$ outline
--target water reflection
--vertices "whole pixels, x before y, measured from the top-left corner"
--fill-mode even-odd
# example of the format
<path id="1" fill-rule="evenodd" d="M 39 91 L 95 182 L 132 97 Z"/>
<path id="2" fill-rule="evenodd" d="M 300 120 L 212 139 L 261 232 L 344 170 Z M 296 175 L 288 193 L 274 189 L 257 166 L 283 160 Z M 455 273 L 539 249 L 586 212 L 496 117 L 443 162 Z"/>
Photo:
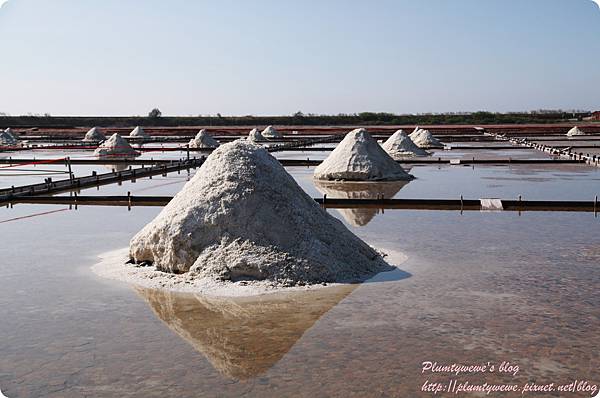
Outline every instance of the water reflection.
<path id="1" fill-rule="evenodd" d="M 358 199 L 375 199 L 379 196 L 387 199 L 392 198 L 406 185 L 411 181 L 375 182 L 337 182 L 314 180 L 315 186 L 321 193 L 333 198 Z M 337 209 L 347 222 L 353 226 L 365 226 L 372 220 L 379 211 L 379 209 L 373 208 L 355 208 L 353 209 Z"/>
<path id="2" fill-rule="evenodd" d="M 138 294 L 146 300 L 156 315 L 174 331 L 208 359 L 215 369 L 227 377 L 235 379 L 249 379 L 264 373 L 277 363 L 312 326 L 326 313 L 352 292 L 359 285 L 340 285 L 308 291 L 240 298 L 218 298 L 135 287 Z"/>
<path id="3" fill-rule="evenodd" d="M 104 165 L 105 168 L 112 172 L 120 172 L 129 169 L 130 165 L 129 163 L 116 163 L 114 164 L 108 164 Z"/>

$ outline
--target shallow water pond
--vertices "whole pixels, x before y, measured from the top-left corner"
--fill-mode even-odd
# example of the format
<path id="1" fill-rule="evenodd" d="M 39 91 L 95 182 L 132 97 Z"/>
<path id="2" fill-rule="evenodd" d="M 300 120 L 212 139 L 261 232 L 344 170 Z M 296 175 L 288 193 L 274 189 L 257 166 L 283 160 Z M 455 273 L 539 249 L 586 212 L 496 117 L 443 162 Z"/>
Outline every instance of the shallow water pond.
<path id="1" fill-rule="evenodd" d="M 576 379 L 599 385 L 600 299 L 596 289 L 600 280 L 600 219 L 589 213 L 497 213 L 393 210 L 367 216 L 328 210 L 373 246 L 405 253 L 409 259 L 400 265 L 402 276 L 381 274 L 365 284 L 326 288 L 310 292 L 245 299 L 218 299 L 137 288 L 98 277 L 89 270 L 101 253 L 127 246 L 129 239 L 161 210 L 156 207 L 79 207 L 78 211 L 64 206 L 18 205 L 11 209 L 0 209 L 1 262 L 0 317 L 0 389 L 9 397 L 216 397 L 220 396 L 389 397 L 434 396 L 422 390 L 426 383 L 447 383 L 451 380 L 525 385 L 529 382 L 567 384 Z M 528 199 L 588 199 L 598 187 L 598 170 L 582 166 L 554 168 L 508 167 L 420 166 L 410 169 L 417 179 L 401 187 L 394 197 L 477 197 L 486 196 L 514 197 L 521 192 Z M 101 194 L 123 194 L 174 195 L 189 176 L 174 174 L 99 188 Z M 422 363 L 428 361 L 444 364 L 503 364 L 505 372 L 457 375 L 422 372 Z M 321 195 L 311 178 L 312 168 L 289 168 L 300 184 L 312 197 Z M 591 396 L 588 391 L 568 396 Z M 95 188 L 82 193 L 94 194 Z M 555 392 L 544 396 L 561 396 Z"/>

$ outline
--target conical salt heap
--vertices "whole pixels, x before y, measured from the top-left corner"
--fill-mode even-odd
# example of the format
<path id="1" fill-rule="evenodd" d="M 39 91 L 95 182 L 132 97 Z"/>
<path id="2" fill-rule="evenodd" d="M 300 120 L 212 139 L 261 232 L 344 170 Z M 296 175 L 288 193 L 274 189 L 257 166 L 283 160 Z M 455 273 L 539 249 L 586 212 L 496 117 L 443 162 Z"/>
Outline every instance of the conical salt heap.
<path id="1" fill-rule="evenodd" d="M 268 125 L 261 133 L 263 137 L 268 139 L 281 138 L 282 136 L 272 125 Z"/>
<path id="2" fill-rule="evenodd" d="M 10 127 L 9 127 L 4 130 L 5 133 L 16 141 L 18 141 L 18 137 L 16 135 Z"/>
<path id="3" fill-rule="evenodd" d="M 443 144 L 439 140 L 433 136 L 429 130 L 423 129 L 419 129 L 408 135 L 415 145 L 416 145 L 420 148 L 443 148 Z"/>
<path id="4" fill-rule="evenodd" d="M 190 148 L 207 148 L 205 149 L 215 148 L 219 146 L 219 142 L 209 135 L 205 129 L 201 129 L 194 138 L 190 140 L 188 144 Z"/>
<path id="5" fill-rule="evenodd" d="M 320 207 L 265 149 L 244 140 L 238 140 L 221 146 L 212 153 L 194 176 L 153 221 L 144 227 L 130 242 L 130 256 L 135 263 L 151 262 L 158 270 L 175 273 L 190 272 L 191 277 L 212 281 L 263 281 L 270 285 L 286 286 L 332 282 L 357 281 L 390 268 L 376 251 L 349 231 L 343 224 Z"/>
<path id="6" fill-rule="evenodd" d="M 428 156 L 429 153 L 415 145 L 405 132 L 402 130 L 397 130 L 381 147 L 395 160 L 399 160 L 407 157 L 422 156 Z"/>
<path id="7" fill-rule="evenodd" d="M 376 181 L 410 180 L 414 177 L 409 174 L 381 148 L 375 139 L 364 129 L 355 129 L 347 134 L 344 138 L 321 164 L 315 168 L 314 178 L 320 180 Z"/>
<path id="8" fill-rule="evenodd" d="M 145 132 L 143 128 L 139 126 L 137 126 L 130 132 L 129 136 L 132 137 L 145 138 L 149 138 L 150 136 L 149 134 Z"/>
<path id="9" fill-rule="evenodd" d="M 118 134 L 114 133 L 109 139 L 105 141 L 95 150 L 94 155 L 99 156 L 136 156 L 140 154 L 123 138 Z"/>
<path id="10" fill-rule="evenodd" d="M 587 134 L 576 126 L 574 127 L 568 131 L 567 136 L 580 136 L 585 135 Z"/>
<path id="11" fill-rule="evenodd" d="M 13 146 L 17 144 L 18 140 L 9 132 L 4 131 L 0 131 L 0 145 L 5 146 Z"/>
<path id="12" fill-rule="evenodd" d="M 263 142 L 267 141 L 266 139 L 261 133 L 258 129 L 255 128 L 251 130 L 249 134 L 248 139 L 251 142 Z"/>
<path id="13" fill-rule="evenodd" d="M 99 128 L 95 127 L 93 127 L 86 133 L 84 138 L 83 141 L 90 142 L 99 142 L 105 140 L 106 138 Z"/>

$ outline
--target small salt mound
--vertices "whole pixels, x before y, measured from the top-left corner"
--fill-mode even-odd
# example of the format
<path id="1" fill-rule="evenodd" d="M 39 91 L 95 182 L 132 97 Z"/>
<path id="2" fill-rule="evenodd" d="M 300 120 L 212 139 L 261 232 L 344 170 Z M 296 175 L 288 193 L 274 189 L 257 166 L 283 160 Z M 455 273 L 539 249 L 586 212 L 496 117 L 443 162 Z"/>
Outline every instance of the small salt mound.
<path id="1" fill-rule="evenodd" d="M 255 128 L 250 131 L 248 138 L 249 141 L 252 142 L 256 143 L 257 142 L 263 142 L 267 141 L 266 139 L 261 133 L 258 129 Z"/>
<path id="2" fill-rule="evenodd" d="M 424 129 L 420 129 L 410 134 L 410 138 L 413 142 L 416 145 L 420 148 L 443 148 L 443 144 L 439 140 L 433 136 L 429 130 Z"/>
<path id="3" fill-rule="evenodd" d="M 130 132 L 129 136 L 132 137 L 145 138 L 149 138 L 150 136 L 149 134 L 144 131 L 142 127 L 138 126 L 137 126 Z"/>
<path id="4" fill-rule="evenodd" d="M 423 156 L 429 156 L 427 152 L 415 145 L 405 132 L 402 130 L 397 130 L 381 147 L 395 160 L 399 160 L 406 157 Z"/>
<path id="5" fill-rule="evenodd" d="M 188 144 L 190 148 L 215 148 L 219 146 L 219 142 L 209 135 L 205 129 L 201 129 L 194 138 L 190 140 Z"/>
<path id="6" fill-rule="evenodd" d="M 86 133 L 84 138 L 83 141 L 90 142 L 97 142 L 105 140 L 106 138 L 99 128 L 95 127 L 93 127 Z"/>
<path id="7" fill-rule="evenodd" d="M 153 221 L 144 227 L 130 242 L 130 257 L 137 263 L 150 261 L 158 270 L 175 273 L 189 272 L 192 278 L 209 282 L 229 282 L 246 281 L 267 284 L 271 286 L 288 286 L 329 282 L 357 281 L 390 268 L 376 251 L 349 231 L 343 224 L 325 211 L 303 190 L 274 157 L 261 147 L 242 139 L 221 146 L 212 153 L 194 176 Z"/>
<path id="8" fill-rule="evenodd" d="M 386 199 L 392 199 L 409 181 L 373 182 L 345 182 L 321 181 L 315 180 L 315 186 L 320 192 L 327 195 L 327 198 L 358 199 L 376 199 L 379 197 Z M 378 208 L 359 208 L 336 209 L 350 225 L 358 227 L 367 225 L 376 215 L 379 211 Z"/>
<path id="9" fill-rule="evenodd" d="M 0 145 L 5 146 L 12 146 L 16 145 L 18 141 L 17 140 L 12 134 L 5 132 L 7 131 L 3 131 L 1 132 L 0 133 Z"/>
<path id="10" fill-rule="evenodd" d="M 10 127 L 4 130 L 4 134 L 5 133 L 9 136 L 13 138 L 14 140 L 18 141 L 18 138 Z"/>
<path id="11" fill-rule="evenodd" d="M 272 125 L 268 125 L 261 133 L 264 138 L 268 138 L 270 139 L 277 138 L 281 138 L 282 136 Z"/>
<path id="12" fill-rule="evenodd" d="M 566 135 L 569 136 L 580 136 L 585 135 L 587 134 L 576 126 L 571 129 L 570 129 Z"/>
<path id="13" fill-rule="evenodd" d="M 375 139 L 364 129 L 355 129 L 347 134 L 344 138 L 321 164 L 315 168 L 314 178 L 320 180 L 376 181 L 410 180 L 414 177 L 409 174 L 381 148 Z"/>
<path id="14" fill-rule="evenodd" d="M 140 154 L 123 138 L 119 134 L 115 133 L 109 139 L 105 141 L 95 150 L 94 155 L 99 156 L 136 156 Z"/>

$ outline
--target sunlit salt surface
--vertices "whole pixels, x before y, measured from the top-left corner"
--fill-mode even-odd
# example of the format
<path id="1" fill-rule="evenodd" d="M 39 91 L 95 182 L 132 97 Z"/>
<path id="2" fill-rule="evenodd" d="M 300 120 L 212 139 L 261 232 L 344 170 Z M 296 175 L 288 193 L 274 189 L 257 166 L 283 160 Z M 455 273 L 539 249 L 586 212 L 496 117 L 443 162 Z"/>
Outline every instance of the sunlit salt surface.
<path id="1" fill-rule="evenodd" d="M 385 210 L 357 228 L 336 210 L 329 210 L 369 244 L 405 253 L 409 258 L 400 268 L 401 277 L 388 278 L 383 274 L 368 283 L 283 296 L 279 295 L 249 300 L 209 300 L 204 297 L 141 289 L 97 277 L 89 270 L 101 253 L 127 246 L 129 239 L 161 210 L 157 207 L 79 207 L 77 211 L 66 206 L 17 205 L 0 211 L 2 289 L 0 293 L 0 390 L 9 397 L 222 396 L 280 397 L 285 396 L 431 396 L 420 391 L 425 380 L 448 381 L 448 376 L 420 374 L 422 361 L 474 363 L 511 361 L 521 367 L 518 375 L 486 375 L 485 382 L 563 382 L 586 379 L 599 385 L 600 303 L 597 287 L 600 280 L 600 220 L 591 213 L 497 213 Z M 474 166 L 415 166 L 409 171 L 418 178 L 399 188 L 394 197 L 425 198 L 489 197 L 566 200 L 591 200 L 598 193 L 599 169 L 579 165 L 545 166 Z M 174 195 L 190 176 L 183 172 L 80 191 L 86 195 L 101 194 Z M 296 167 L 288 169 L 311 196 L 321 196 L 312 180 L 312 168 Z M 105 167 L 73 166 L 77 175 Z M 38 182 L 40 177 L 23 176 L 23 181 Z M 483 381 L 482 376 L 469 376 L 469 382 Z"/>

